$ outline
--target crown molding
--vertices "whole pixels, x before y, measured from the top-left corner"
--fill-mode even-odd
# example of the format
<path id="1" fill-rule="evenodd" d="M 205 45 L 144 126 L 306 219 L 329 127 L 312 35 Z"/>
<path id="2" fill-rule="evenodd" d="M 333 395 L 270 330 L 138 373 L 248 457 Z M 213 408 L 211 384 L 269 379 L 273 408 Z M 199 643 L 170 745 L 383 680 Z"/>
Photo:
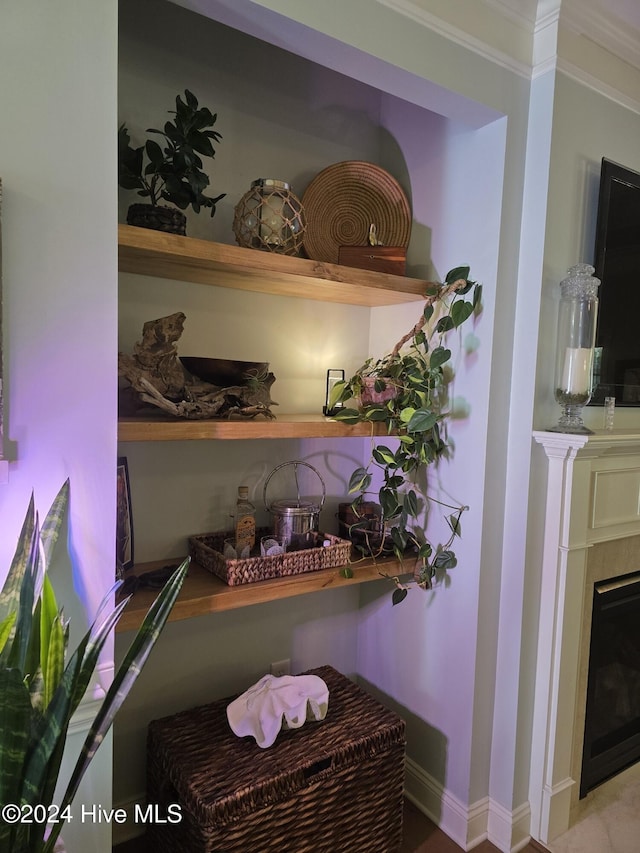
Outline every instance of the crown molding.
<path id="1" fill-rule="evenodd" d="M 425 9 L 411 0 L 377 0 L 378 3 L 406 17 L 457 44 L 490 61 L 527 79 L 531 78 L 531 68 L 529 62 L 524 62 L 476 37 L 470 32 Z M 488 7 L 506 17 L 516 25 L 521 27 L 531 34 L 533 29 L 528 16 L 520 14 L 514 4 L 523 5 L 516 0 L 483 0 L 479 3 L 473 0 L 473 7 L 476 15 L 481 13 L 481 6 Z M 526 0 L 527 4 L 533 0 Z"/>
<path id="2" fill-rule="evenodd" d="M 562 25 L 576 33 L 584 36 L 637 69 L 640 69 L 640 29 L 631 21 L 626 19 L 623 4 L 619 4 L 614 0 L 602 3 L 586 2 L 586 0 L 563 0 L 561 21 Z M 640 20 L 640 13 L 636 19 Z"/>
<path id="3" fill-rule="evenodd" d="M 611 86 L 605 83 L 599 78 L 590 74 L 582 68 L 565 59 L 559 58 L 557 65 L 557 70 L 563 73 L 568 77 L 584 86 L 635 113 L 640 115 L 640 98 L 634 98 L 623 93 L 616 87 Z"/>

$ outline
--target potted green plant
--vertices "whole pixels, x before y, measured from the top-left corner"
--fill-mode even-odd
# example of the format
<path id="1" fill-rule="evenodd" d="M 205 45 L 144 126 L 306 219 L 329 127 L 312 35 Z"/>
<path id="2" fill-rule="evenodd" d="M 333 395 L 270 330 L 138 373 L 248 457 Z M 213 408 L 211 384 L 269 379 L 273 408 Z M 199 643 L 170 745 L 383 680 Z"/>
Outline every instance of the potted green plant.
<path id="1" fill-rule="evenodd" d="M 329 406 L 354 402 L 338 409 L 334 418 L 349 423 L 364 422 L 377 425 L 383 424 L 388 435 L 398 437 L 397 449 L 388 448 L 387 442 L 373 437 L 370 461 L 352 472 L 349 483 L 349 494 L 355 495 L 352 507 L 356 514 L 371 491 L 375 471 L 380 472 L 382 485 L 377 489 L 383 534 L 377 537 L 380 552 L 390 549 L 401 562 L 410 554 L 417 558 L 414 579 L 422 588 L 429 588 L 436 573 L 456 566 L 456 557 L 452 547 L 454 538 L 461 533 L 460 517 L 466 506 L 441 505 L 451 511 L 446 515 L 451 534 L 447 541 L 436 546 L 426 537 L 425 524 L 418 522 L 430 502 L 441 503 L 427 494 L 425 467 L 434 463 L 448 451 L 445 429 L 449 415 L 446 388 L 451 375 L 447 367 L 451 354 L 444 341 L 448 332 L 459 327 L 477 311 L 481 300 L 481 285 L 469 279 L 469 266 L 452 269 L 442 283 L 430 283 L 426 290 L 426 303 L 419 319 L 409 332 L 403 336 L 389 353 L 379 359 L 368 359 L 351 378 L 334 386 Z M 399 603 L 407 594 L 407 586 L 394 577 L 393 604 Z"/>
<path id="2" fill-rule="evenodd" d="M 129 207 L 127 219 L 129 224 L 182 234 L 186 234 L 186 218 L 182 211 L 191 206 L 197 214 L 202 208 L 209 208 L 213 217 L 218 202 L 225 197 L 224 193 L 212 198 L 204 193 L 209 184 L 209 178 L 202 170 L 203 163 L 200 155 L 215 158 L 214 142 L 219 142 L 222 136 L 212 128 L 218 116 L 205 107 L 199 107 L 197 97 L 185 89 L 185 101 L 177 95 L 174 121 L 166 121 L 163 130 L 148 128 L 147 133 L 158 134 L 164 141 L 164 146 L 149 138 L 144 145 L 136 148 L 131 146 L 129 133 L 124 123 L 118 129 L 119 185 L 125 189 L 136 190 L 141 197 L 149 199 L 148 203 L 134 204 Z M 160 204 L 162 199 L 176 206 L 179 210 Z"/>
<path id="3" fill-rule="evenodd" d="M 0 598 L 0 803 L 3 812 L 0 822 L 0 853 L 51 853 L 59 848 L 59 833 L 70 812 L 70 805 L 87 768 L 152 649 L 175 602 L 189 565 L 187 559 L 173 574 L 152 605 L 114 677 L 92 725 L 60 803 L 52 804 L 70 721 L 88 686 L 104 644 L 129 600 L 125 599 L 114 608 L 109 607 L 115 589 L 105 596 L 95 620 L 71 656 L 66 655 L 70 627 L 58 605 L 46 568 L 59 535 L 68 502 L 69 482 L 65 482 L 40 528 L 32 496 L 9 571 Z"/>

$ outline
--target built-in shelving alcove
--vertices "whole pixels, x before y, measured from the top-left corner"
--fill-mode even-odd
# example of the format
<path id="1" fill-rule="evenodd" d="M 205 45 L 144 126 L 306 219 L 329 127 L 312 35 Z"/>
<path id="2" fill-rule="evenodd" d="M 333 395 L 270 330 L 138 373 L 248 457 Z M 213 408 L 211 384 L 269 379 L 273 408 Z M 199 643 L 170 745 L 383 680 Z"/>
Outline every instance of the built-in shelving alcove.
<path id="1" fill-rule="evenodd" d="M 226 193 L 214 216 L 188 214 L 188 237 L 237 250 L 231 228 L 234 206 L 256 177 L 288 180 L 298 195 L 326 165 L 345 160 L 373 161 L 395 176 L 410 200 L 414 222 L 407 257 L 407 278 L 419 281 L 443 276 L 451 267 L 480 257 L 484 269 L 474 271 L 486 281 L 496 275 L 506 128 L 491 111 L 336 40 L 326 38 L 255 3 L 211 1 L 200 5 L 209 18 L 169 1 L 131 0 L 121 3 L 119 47 L 119 121 L 127 122 L 134 144 L 142 144 L 146 128 L 161 125 L 177 94 L 187 88 L 218 114 L 216 128 L 223 136 L 210 167 L 211 194 Z M 262 484 L 271 470 L 283 462 L 302 457 L 321 471 L 328 492 L 320 523 L 335 526 L 337 506 L 345 497 L 349 472 L 369 454 L 369 438 L 321 426 L 327 368 L 355 369 L 367 356 L 381 354 L 415 323 L 419 301 L 391 299 L 393 303 L 317 300 L 312 275 L 297 293 L 235 288 L 197 281 L 127 268 L 121 263 L 119 298 L 119 349 L 129 352 L 140 337 L 144 322 L 181 310 L 187 316 L 179 354 L 269 361 L 276 378 L 272 392 L 278 424 L 262 435 L 256 424 L 244 425 L 246 437 L 227 441 L 223 425 L 192 441 L 186 433 L 211 428 L 171 424 L 172 435 L 155 440 L 141 421 L 121 420 L 119 452 L 127 458 L 131 480 L 135 562 L 165 564 L 185 553 L 187 537 L 225 525 L 238 484 L 248 483 L 263 522 L 269 518 L 263 504 Z M 148 719 L 214 695 L 228 695 L 267 670 L 270 661 L 288 657 L 301 668 L 329 660 L 343 672 L 357 672 L 360 590 L 368 588 L 391 608 L 389 581 L 379 580 L 377 567 L 362 564 L 351 583 L 316 577 L 279 595 L 273 590 L 219 591 L 190 612 L 187 604 L 167 627 L 142 676 L 138 693 L 121 712 L 114 738 L 114 801 L 135 800 L 144 788 L 144 740 Z M 478 444 L 484 444 L 489 343 L 460 368 L 460 389 L 471 411 L 479 413 L 472 440 L 462 433 L 456 445 L 461 466 L 448 472 L 450 490 L 467 494 Z M 481 513 L 467 526 L 464 548 L 478 543 Z M 127 206 L 136 196 L 119 192 L 119 221 L 125 223 Z M 123 653 L 127 631 L 117 637 L 116 655 Z M 133 612 L 123 627 L 134 628 L 141 614 Z M 493 294 L 487 293 L 485 317 L 493 312 Z M 474 370 L 474 383 L 463 384 L 466 367 Z M 464 583 L 475 584 L 473 560 Z M 319 279 L 317 289 L 337 286 Z"/>

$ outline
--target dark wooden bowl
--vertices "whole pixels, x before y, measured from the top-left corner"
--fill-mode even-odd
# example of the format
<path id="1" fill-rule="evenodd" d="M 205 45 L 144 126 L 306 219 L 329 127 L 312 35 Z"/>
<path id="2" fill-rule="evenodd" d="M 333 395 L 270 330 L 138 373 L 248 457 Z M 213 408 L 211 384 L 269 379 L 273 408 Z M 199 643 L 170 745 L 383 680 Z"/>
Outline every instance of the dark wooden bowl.
<path id="1" fill-rule="evenodd" d="M 269 363 L 198 357 L 181 356 L 180 361 L 189 372 L 200 379 L 223 388 L 238 385 L 245 385 L 250 379 L 266 375 L 269 368 Z"/>

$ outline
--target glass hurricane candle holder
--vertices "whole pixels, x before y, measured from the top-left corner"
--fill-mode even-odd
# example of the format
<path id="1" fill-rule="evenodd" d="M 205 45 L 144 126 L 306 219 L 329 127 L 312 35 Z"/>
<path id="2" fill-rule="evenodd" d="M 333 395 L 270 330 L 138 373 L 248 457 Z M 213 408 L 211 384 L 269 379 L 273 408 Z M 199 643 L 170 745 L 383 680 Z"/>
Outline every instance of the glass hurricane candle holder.
<path id="1" fill-rule="evenodd" d="M 590 400 L 593 390 L 593 366 L 598 303 L 598 288 L 601 281 L 593 276 L 594 268 L 587 264 L 577 264 L 569 269 L 569 275 L 560 284 L 561 294 L 559 307 L 556 364 L 555 373 L 555 398 L 562 408 L 560 420 L 550 431 L 588 435 L 593 432 L 583 424 L 582 409 Z"/>
<path id="2" fill-rule="evenodd" d="M 259 249 L 289 255 L 300 255 L 306 225 L 302 204 L 292 191 L 288 182 L 261 178 L 252 182 L 250 190 L 244 194 L 234 209 L 233 230 L 238 244 L 243 247 Z"/>

